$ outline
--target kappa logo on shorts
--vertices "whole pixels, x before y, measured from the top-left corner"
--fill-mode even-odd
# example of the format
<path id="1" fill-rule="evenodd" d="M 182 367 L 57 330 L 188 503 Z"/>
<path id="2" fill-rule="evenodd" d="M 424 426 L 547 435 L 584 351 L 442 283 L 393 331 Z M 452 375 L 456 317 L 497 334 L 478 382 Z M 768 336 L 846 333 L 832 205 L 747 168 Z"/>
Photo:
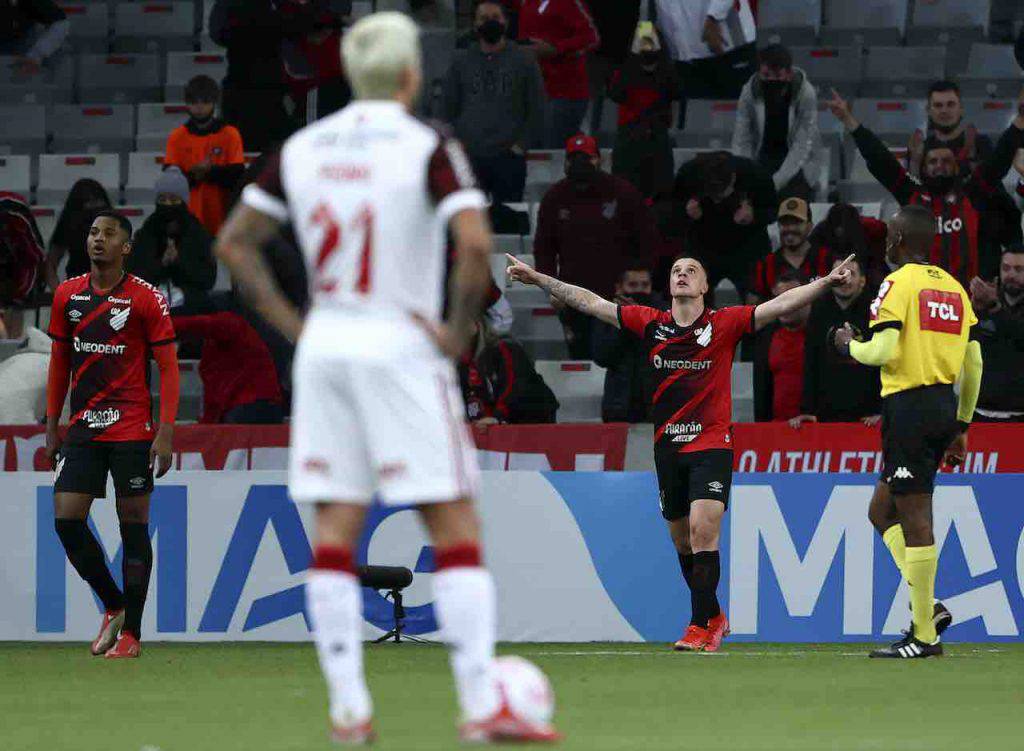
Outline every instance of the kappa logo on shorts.
<path id="1" fill-rule="evenodd" d="M 718 493 L 722 493 L 724 489 L 724 484 L 719 481 L 713 481 L 707 484 L 707 489 L 711 492 Z"/>
<path id="2" fill-rule="evenodd" d="M 146 484 L 146 478 L 142 477 L 134 477 L 129 480 L 129 484 L 130 488 L 138 490 L 143 488 Z"/>
<path id="3" fill-rule="evenodd" d="M 908 468 L 902 466 L 897 468 L 893 475 L 893 479 L 914 479 L 914 475 L 910 472 Z"/>
<path id="4" fill-rule="evenodd" d="M 712 336 L 712 326 L 710 322 L 703 330 L 699 329 L 695 331 L 697 343 L 703 347 L 709 346 Z"/>
<path id="5" fill-rule="evenodd" d="M 110 322 L 111 328 L 115 331 L 119 331 L 124 328 L 130 314 L 131 307 L 124 308 L 110 308 L 111 315 Z"/>

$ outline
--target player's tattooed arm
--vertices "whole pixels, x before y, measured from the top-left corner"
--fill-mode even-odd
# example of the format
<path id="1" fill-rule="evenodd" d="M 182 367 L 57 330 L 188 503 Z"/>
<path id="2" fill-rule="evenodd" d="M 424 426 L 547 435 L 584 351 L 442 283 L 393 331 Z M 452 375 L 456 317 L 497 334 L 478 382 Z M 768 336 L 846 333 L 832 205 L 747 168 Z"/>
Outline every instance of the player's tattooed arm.
<path id="1" fill-rule="evenodd" d="M 605 323 L 619 327 L 617 305 L 586 289 L 572 285 L 541 273 L 511 255 L 505 254 L 509 262 L 507 273 L 510 280 L 533 285 L 545 290 L 548 294 L 572 308 L 583 313 L 597 318 Z"/>
<path id="2" fill-rule="evenodd" d="M 291 342 L 297 341 L 302 328 L 302 318 L 298 309 L 287 299 L 278 286 L 262 254 L 263 246 L 276 235 L 280 225 L 275 219 L 240 202 L 232 212 L 219 233 L 215 249 L 217 257 L 226 265 L 238 287 L 250 306 Z"/>

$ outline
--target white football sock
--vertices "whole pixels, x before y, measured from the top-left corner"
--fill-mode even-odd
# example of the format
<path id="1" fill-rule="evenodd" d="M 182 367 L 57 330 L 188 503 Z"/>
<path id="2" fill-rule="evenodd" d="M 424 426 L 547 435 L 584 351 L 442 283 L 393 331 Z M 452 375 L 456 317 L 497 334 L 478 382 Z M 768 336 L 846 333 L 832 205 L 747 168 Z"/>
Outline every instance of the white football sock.
<path id="1" fill-rule="evenodd" d="M 500 703 L 494 668 L 494 645 L 496 637 L 496 597 L 493 579 L 486 569 L 476 567 L 458 567 L 443 570 L 433 575 L 435 606 L 443 636 L 450 646 L 450 660 L 454 675 L 460 707 L 464 721 L 479 721 L 490 717 L 499 709 Z"/>
<path id="2" fill-rule="evenodd" d="M 331 719 L 335 724 L 348 726 L 364 722 L 372 716 L 372 703 L 364 678 L 361 634 L 362 626 L 362 596 L 357 578 L 352 574 L 314 568 L 308 575 L 305 589 L 308 613 L 311 617 L 320 664 L 328 685 Z"/>

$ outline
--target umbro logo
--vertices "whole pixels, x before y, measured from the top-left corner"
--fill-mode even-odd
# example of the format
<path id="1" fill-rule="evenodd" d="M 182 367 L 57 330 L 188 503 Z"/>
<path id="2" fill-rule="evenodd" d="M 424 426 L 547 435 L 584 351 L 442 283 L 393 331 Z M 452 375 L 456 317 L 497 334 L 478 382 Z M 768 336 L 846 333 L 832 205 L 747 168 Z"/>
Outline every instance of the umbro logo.
<path id="1" fill-rule="evenodd" d="M 723 483 L 719 481 L 713 481 L 707 484 L 708 490 L 715 493 L 720 493 L 723 491 L 724 487 Z"/>
<path id="2" fill-rule="evenodd" d="M 893 475 L 893 479 L 913 479 L 914 477 L 908 468 L 902 466 L 897 468 Z"/>

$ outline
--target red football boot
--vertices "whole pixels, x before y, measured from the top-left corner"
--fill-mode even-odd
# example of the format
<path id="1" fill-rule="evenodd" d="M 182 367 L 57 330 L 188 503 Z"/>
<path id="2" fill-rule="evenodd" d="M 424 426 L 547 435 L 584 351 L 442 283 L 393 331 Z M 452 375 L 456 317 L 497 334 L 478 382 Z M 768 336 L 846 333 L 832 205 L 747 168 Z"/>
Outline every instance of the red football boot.
<path id="1" fill-rule="evenodd" d="M 103 655 L 113 646 L 124 623 L 125 613 L 124 609 L 113 611 L 108 611 L 104 613 L 99 632 L 96 638 L 92 643 L 90 649 L 92 655 L 97 656 Z"/>
<path id="2" fill-rule="evenodd" d="M 709 620 L 708 627 L 708 631 L 709 635 L 704 649 L 708 652 L 714 652 L 718 650 L 723 639 L 730 634 L 729 622 L 723 610 L 719 614 Z"/>
<path id="3" fill-rule="evenodd" d="M 364 721 L 366 722 L 348 726 L 338 725 L 332 725 L 331 736 L 331 740 L 335 745 L 356 746 L 366 746 L 370 745 L 375 741 L 376 737 L 371 720 Z"/>
<path id="4" fill-rule="evenodd" d="M 676 651 L 703 651 L 710 637 L 710 633 L 707 629 L 691 623 L 687 628 L 683 636 L 674 644 L 673 649 Z"/>
<path id="5" fill-rule="evenodd" d="M 122 631 L 113 647 L 112 647 L 104 654 L 105 658 L 110 659 L 139 658 L 141 652 L 141 645 L 138 639 L 131 632 Z"/>
<path id="6" fill-rule="evenodd" d="M 562 737 L 552 726 L 546 723 L 534 723 L 516 716 L 504 700 L 500 709 L 491 718 L 481 721 L 463 723 L 458 730 L 461 742 L 469 744 L 514 743 L 554 743 L 560 741 Z"/>

